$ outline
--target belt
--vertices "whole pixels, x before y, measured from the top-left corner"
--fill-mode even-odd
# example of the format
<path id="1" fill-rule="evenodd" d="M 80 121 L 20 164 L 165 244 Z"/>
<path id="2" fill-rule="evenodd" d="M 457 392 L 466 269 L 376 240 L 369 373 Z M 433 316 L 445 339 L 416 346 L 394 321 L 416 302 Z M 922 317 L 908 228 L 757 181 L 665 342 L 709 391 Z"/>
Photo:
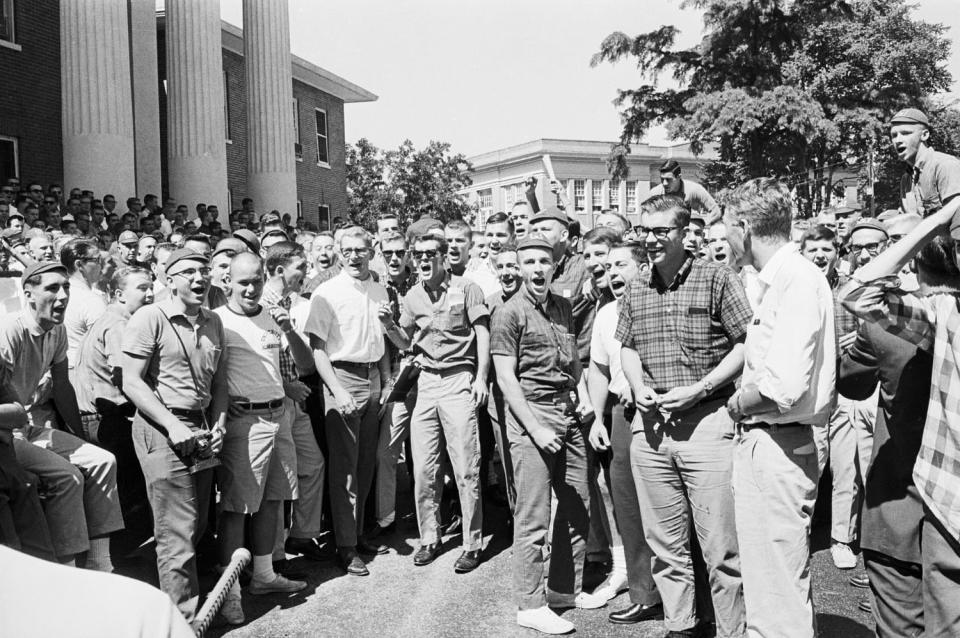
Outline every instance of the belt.
<path id="1" fill-rule="evenodd" d="M 797 422 L 774 424 L 763 422 L 759 422 L 757 423 L 739 423 L 738 426 L 742 431 L 746 432 L 755 429 L 764 429 L 772 432 L 776 432 L 781 429 L 799 427 L 804 427 L 810 425 Z"/>
<path id="2" fill-rule="evenodd" d="M 273 400 L 264 402 L 235 402 L 234 405 L 250 411 L 265 410 L 273 410 L 281 408 L 283 403 L 283 398 Z"/>
<path id="3" fill-rule="evenodd" d="M 475 366 L 470 363 L 464 363 L 445 368 L 434 368 L 426 366 L 421 366 L 422 371 L 439 376 L 445 376 L 466 371 L 473 372 Z"/>
<path id="4" fill-rule="evenodd" d="M 168 408 L 171 413 L 179 418 L 194 419 L 203 419 L 205 411 L 198 409 L 169 408 Z"/>
<path id="5" fill-rule="evenodd" d="M 359 362 L 337 361 L 332 361 L 331 364 L 334 368 L 337 368 L 363 375 L 369 375 L 369 371 L 377 366 L 377 362 Z"/>

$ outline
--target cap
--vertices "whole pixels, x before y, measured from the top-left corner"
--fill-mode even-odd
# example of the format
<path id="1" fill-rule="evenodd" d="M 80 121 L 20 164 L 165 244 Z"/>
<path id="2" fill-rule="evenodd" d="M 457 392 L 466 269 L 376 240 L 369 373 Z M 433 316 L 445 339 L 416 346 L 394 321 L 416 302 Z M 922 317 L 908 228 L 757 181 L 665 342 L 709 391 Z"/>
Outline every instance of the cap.
<path id="1" fill-rule="evenodd" d="M 69 214 L 66 214 L 61 217 L 61 221 L 75 221 L 75 217 L 71 214 L 67 213 Z"/>
<path id="2" fill-rule="evenodd" d="M 9 219 L 18 218 L 24 220 L 25 218 L 18 210 L 14 209 L 9 212 L 8 217 L 8 221 Z"/>
<path id="3" fill-rule="evenodd" d="M 236 253 L 243 252 L 249 252 L 249 247 L 240 239 L 233 237 L 228 237 L 220 240 L 212 254 L 214 256 L 220 253 L 228 251 L 232 251 Z"/>
<path id="4" fill-rule="evenodd" d="M 887 209 L 877 215 L 876 219 L 882 222 L 890 220 L 900 215 L 901 214 L 900 210 L 896 209 Z"/>
<path id="5" fill-rule="evenodd" d="M 260 224 L 263 225 L 282 222 L 280 216 L 271 212 L 263 214 L 260 218 Z"/>
<path id="6" fill-rule="evenodd" d="M 248 229 L 239 229 L 233 233 L 233 237 L 239 240 L 252 252 L 259 253 L 260 247 L 259 239 L 257 238 L 256 234 Z"/>
<path id="7" fill-rule="evenodd" d="M 139 241 L 139 237 L 136 232 L 130 230 L 126 230 L 121 232 L 117 240 L 121 244 L 137 244 Z"/>
<path id="8" fill-rule="evenodd" d="M 852 235 L 856 231 L 865 229 L 876 230 L 883 233 L 884 235 L 888 235 L 887 230 L 881 222 L 873 218 L 860 218 L 849 231 L 848 235 Z"/>
<path id="9" fill-rule="evenodd" d="M 920 124 L 929 127 L 930 123 L 928 117 L 921 110 L 914 108 L 908 108 L 898 111 L 891 119 L 889 124 L 892 125 L 896 124 Z"/>
<path id="10" fill-rule="evenodd" d="M 567 216 L 562 210 L 555 206 L 551 206 L 541 210 L 530 218 L 529 223 L 531 226 L 541 221 L 550 220 L 557 221 L 565 226 L 569 226 L 571 220 Z"/>
<path id="11" fill-rule="evenodd" d="M 691 215 L 690 220 L 690 224 L 696 224 L 702 227 L 706 227 L 706 218 L 702 216 L 698 215 Z"/>
<path id="12" fill-rule="evenodd" d="M 261 236 L 261 241 L 266 238 L 272 236 L 280 236 L 285 239 L 289 239 L 289 238 L 286 232 L 277 228 L 275 228 L 268 231 Z"/>
<path id="13" fill-rule="evenodd" d="M 852 207 L 844 205 L 840 205 L 832 210 L 833 214 L 837 217 L 841 217 L 851 215 L 859 211 L 859 208 Z"/>
<path id="14" fill-rule="evenodd" d="M 443 223 L 434 218 L 428 217 L 424 217 L 412 223 L 407 230 L 408 236 L 415 237 L 426 234 L 432 229 L 443 229 Z"/>
<path id="15" fill-rule="evenodd" d="M 541 249 L 551 253 L 553 253 L 553 247 L 548 240 L 538 234 L 534 234 L 526 236 L 518 242 L 517 249 L 518 251 L 528 249 Z"/>
<path id="16" fill-rule="evenodd" d="M 61 262 L 45 261 L 43 262 L 37 262 L 25 268 L 21 277 L 21 283 L 25 283 L 29 278 L 49 272 L 62 272 L 64 275 L 68 275 L 68 270 Z"/>
<path id="17" fill-rule="evenodd" d="M 172 251 L 164 264 L 164 268 L 167 274 L 175 274 L 170 272 L 171 267 L 182 261 L 198 261 L 205 264 L 209 262 L 208 258 L 202 254 L 187 248 L 182 248 Z"/>

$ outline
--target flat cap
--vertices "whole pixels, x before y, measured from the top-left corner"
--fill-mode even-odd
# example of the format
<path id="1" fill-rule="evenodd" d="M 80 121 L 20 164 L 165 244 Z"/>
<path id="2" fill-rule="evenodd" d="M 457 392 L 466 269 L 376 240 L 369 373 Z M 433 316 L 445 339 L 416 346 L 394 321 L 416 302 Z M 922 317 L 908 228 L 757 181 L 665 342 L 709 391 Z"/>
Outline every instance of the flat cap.
<path id="1" fill-rule="evenodd" d="M 136 244 L 139 242 L 139 238 L 136 232 L 130 230 L 126 230 L 121 232 L 118 238 L 118 243 L 123 244 Z"/>
<path id="2" fill-rule="evenodd" d="M 517 249 L 518 251 L 528 249 L 541 249 L 551 253 L 553 253 L 553 245 L 546 239 L 538 234 L 534 234 L 526 236 L 518 242 Z"/>
<path id="3" fill-rule="evenodd" d="M 539 222 L 549 220 L 556 221 L 568 227 L 571 221 L 564 212 L 554 205 L 541 210 L 530 218 L 529 223 L 531 226 Z"/>
<path id="4" fill-rule="evenodd" d="M 31 278 L 49 272 L 60 272 L 65 275 L 68 275 L 68 270 L 62 263 L 51 261 L 43 261 L 32 264 L 26 267 L 23 272 L 21 278 L 21 283 L 24 283 Z"/>
<path id="5" fill-rule="evenodd" d="M 250 251 L 248 246 L 240 239 L 233 237 L 228 237 L 220 240 L 217 244 L 212 256 L 225 252 L 230 251 L 237 253 Z"/>
<path id="6" fill-rule="evenodd" d="M 171 252 L 164 264 L 164 268 L 167 274 L 176 274 L 170 272 L 171 267 L 182 261 L 198 261 L 205 264 L 209 263 L 208 258 L 203 254 L 187 248 L 181 248 Z"/>
<path id="7" fill-rule="evenodd" d="M 233 238 L 240 240 L 252 252 L 259 253 L 260 247 L 260 243 L 255 233 L 247 229 L 244 228 L 234 231 Z"/>
<path id="8" fill-rule="evenodd" d="M 859 230 L 863 230 L 867 229 L 874 230 L 881 232 L 885 235 L 888 235 L 887 230 L 881 222 L 873 218 L 860 218 L 849 231 L 849 235 L 850 235 Z"/>
<path id="9" fill-rule="evenodd" d="M 930 123 L 928 117 L 921 110 L 914 108 L 908 108 L 898 111 L 891 119 L 889 124 L 892 125 L 896 124 L 920 124 L 929 127 Z"/>

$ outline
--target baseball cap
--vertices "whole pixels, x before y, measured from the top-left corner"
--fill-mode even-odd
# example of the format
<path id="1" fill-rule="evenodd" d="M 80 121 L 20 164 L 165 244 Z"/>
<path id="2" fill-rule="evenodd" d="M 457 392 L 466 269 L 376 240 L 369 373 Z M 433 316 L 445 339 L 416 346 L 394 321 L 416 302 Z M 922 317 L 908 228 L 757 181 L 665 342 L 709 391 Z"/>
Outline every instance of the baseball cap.
<path id="1" fill-rule="evenodd" d="M 139 243 L 139 239 L 138 234 L 130 230 L 126 230 L 121 232 L 118 238 L 118 243 L 123 244 L 135 244 Z"/>
<path id="2" fill-rule="evenodd" d="M 571 220 L 567 216 L 562 210 L 555 206 L 550 206 L 549 208 L 543 209 L 531 217 L 529 221 L 531 226 L 541 221 L 550 220 L 559 222 L 565 226 L 569 226 Z"/>
<path id="3" fill-rule="evenodd" d="M 220 240 L 212 254 L 212 256 L 229 251 L 236 253 L 245 252 L 249 252 L 249 247 L 242 241 L 234 237 L 228 237 Z"/>
<path id="4" fill-rule="evenodd" d="M 541 249 L 551 253 L 552 255 L 553 249 L 552 244 L 540 235 L 537 234 L 533 235 L 529 235 L 520 240 L 517 246 L 517 251 L 528 249 Z"/>
<path id="5" fill-rule="evenodd" d="M 889 125 L 900 124 L 920 124 L 929 128 L 930 124 L 928 117 L 921 110 L 914 108 L 907 108 L 897 112 L 890 121 Z"/>
<path id="6" fill-rule="evenodd" d="M 260 224 L 263 225 L 279 223 L 281 222 L 280 216 L 271 212 L 263 214 L 260 218 Z"/>
<path id="7" fill-rule="evenodd" d="M 887 230 L 881 222 L 873 218 L 861 218 L 849 231 L 848 235 L 852 235 L 855 231 L 867 229 L 876 230 L 883 233 L 884 235 L 888 235 Z"/>
<path id="8" fill-rule="evenodd" d="M 21 283 L 24 283 L 31 278 L 49 272 L 60 272 L 68 276 L 68 270 L 62 263 L 58 262 L 45 261 L 43 262 L 37 262 L 25 268 L 21 277 Z"/>
<path id="9" fill-rule="evenodd" d="M 182 261 L 198 261 L 205 264 L 209 263 L 207 257 L 202 254 L 187 248 L 180 248 L 170 253 L 164 265 L 164 269 L 167 274 L 176 274 L 170 272 L 172 266 Z"/>
<path id="10" fill-rule="evenodd" d="M 260 247 L 260 243 L 255 233 L 254 233 L 248 229 L 239 229 L 233 233 L 233 237 L 239 240 L 252 252 L 259 253 Z"/>

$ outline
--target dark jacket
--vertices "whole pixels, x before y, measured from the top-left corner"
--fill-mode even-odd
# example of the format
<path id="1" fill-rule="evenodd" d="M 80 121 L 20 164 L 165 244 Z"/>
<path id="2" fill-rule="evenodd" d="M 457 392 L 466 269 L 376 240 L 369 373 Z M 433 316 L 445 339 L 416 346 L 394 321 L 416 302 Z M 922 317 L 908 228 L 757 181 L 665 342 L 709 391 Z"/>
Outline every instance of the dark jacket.
<path id="1" fill-rule="evenodd" d="M 923 511 L 922 501 L 912 478 L 912 471 L 920 448 L 930 390 L 932 355 L 866 321 L 859 327 L 856 342 L 842 357 L 838 379 L 838 392 L 852 400 L 869 399 L 879 381 L 880 390 L 871 461 L 866 473 L 865 498 L 862 516 L 861 547 L 879 552 L 904 562 L 921 563 L 920 534 Z"/>

